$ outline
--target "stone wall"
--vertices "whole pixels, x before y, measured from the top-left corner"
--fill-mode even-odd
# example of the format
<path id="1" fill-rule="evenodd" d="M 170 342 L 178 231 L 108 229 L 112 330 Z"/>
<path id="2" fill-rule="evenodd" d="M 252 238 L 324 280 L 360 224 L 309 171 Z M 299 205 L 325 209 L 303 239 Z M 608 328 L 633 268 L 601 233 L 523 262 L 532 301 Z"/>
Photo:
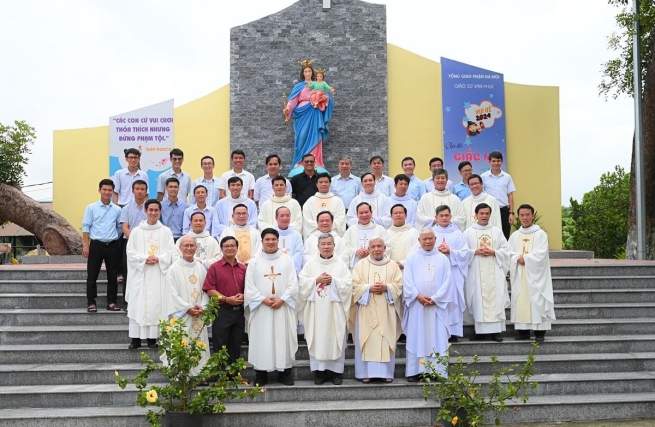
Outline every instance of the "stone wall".
<path id="1" fill-rule="evenodd" d="M 354 162 L 353 173 L 358 174 L 368 169 L 368 161 L 373 154 L 388 157 L 386 7 L 357 0 L 332 0 L 332 9 L 323 10 L 322 0 L 301 0 L 282 11 L 231 30 L 230 123 L 230 142 L 232 150 L 239 148 L 246 152 L 248 169 L 258 177 L 265 172 L 263 164 L 266 155 L 276 153 L 282 158 L 284 174 L 288 172 L 293 155 L 294 134 L 292 118 L 288 124 L 284 124 L 282 93 L 290 94 L 294 84 L 299 81 L 301 68 L 298 62 L 307 59 L 315 59 L 314 68 L 326 68 L 325 80 L 335 88 L 333 117 L 330 123 L 330 136 L 323 146 L 325 165 L 332 175 L 338 173 L 337 165 L 340 155 L 350 154 Z"/>

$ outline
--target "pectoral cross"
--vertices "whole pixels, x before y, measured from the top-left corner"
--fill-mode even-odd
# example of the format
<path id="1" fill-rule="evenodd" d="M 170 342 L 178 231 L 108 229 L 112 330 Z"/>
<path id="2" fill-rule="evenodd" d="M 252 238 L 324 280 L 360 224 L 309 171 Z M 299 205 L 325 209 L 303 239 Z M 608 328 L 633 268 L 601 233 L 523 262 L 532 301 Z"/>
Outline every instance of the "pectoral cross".
<path id="1" fill-rule="evenodd" d="M 424 278 L 425 292 L 427 294 L 432 295 L 432 291 L 434 286 L 434 271 L 432 271 L 432 267 L 436 269 L 436 265 L 431 265 L 429 261 L 428 261 L 426 265 L 422 265 L 424 266 L 422 267 L 428 271 L 424 274 Z"/>
<path id="2" fill-rule="evenodd" d="M 266 277 L 272 282 L 272 291 L 271 291 L 273 295 L 276 293 L 275 286 L 275 281 L 277 277 L 281 275 L 281 273 L 275 273 L 274 270 L 274 266 L 272 266 L 270 267 L 271 271 L 272 272 L 263 276 Z"/>
<path id="3" fill-rule="evenodd" d="M 431 271 L 431 267 L 437 267 L 434 265 L 432 265 L 428 262 L 427 264 L 423 266 L 423 267 L 427 269 L 427 271 Z"/>
<path id="4" fill-rule="evenodd" d="M 281 249 L 284 254 L 288 254 L 289 250 L 290 249 L 286 248 L 286 239 L 283 239 L 282 242 L 282 249 Z"/>
<path id="5" fill-rule="evenodd" d="M 362 248 L 368 248 L 368 242 L 369 240 L 365 234 L 364 237 L 359 240 L 363 242 Z"/>
<path id="6" fill-rule="evenodd" d="M 529 254 L 529 250 L 528 252 L 526 249 L 525 243 L 529 242 L 531 240 L 529 239 L 522 239 L 523 242 L 525 242 L 523 247 L 522 253 L 523 255 L 528 254 Z"/>

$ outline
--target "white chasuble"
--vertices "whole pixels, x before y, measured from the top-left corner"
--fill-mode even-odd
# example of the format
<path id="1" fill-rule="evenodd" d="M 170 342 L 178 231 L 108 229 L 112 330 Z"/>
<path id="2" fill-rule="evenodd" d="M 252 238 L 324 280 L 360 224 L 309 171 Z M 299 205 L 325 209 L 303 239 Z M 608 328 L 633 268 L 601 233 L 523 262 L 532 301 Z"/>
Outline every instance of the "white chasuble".
<path id="1" fill-rule="evenodd" d="M 319 257 L 310 258 L 301 271 L 297 308 L 298 320 L 304 325 L 305 333 L 310 359 L 310 367 L 311 371 L 328 369 L 334 372 L 342 373 L 344 368 L 346 341 L 346 332 L 352 297 L 352 282 L 350 270 L 345 263 L 335 256 L 327 259 Z M 325 272 L 332 277 L 332 282 L 328 284 L 317 283 L 315 279 Z"/>
<path id="2" fill-rule="evenodd" d="M 419 245 L 418 241 L 419 233 L 411 224 L 406 224 L 400 227 L 392 226 L 387 230 L 387 239 L 389 243 L 389 248 L 388 253 L 391 260 L 404 266 L 408 255 L 418 249 Z"/>
<path id="3" fill-rule="evenodd" d="M 130 329 L 130 338 L 157 338 L 159 319 L 166 317 L 163 311 L 170 292 L 166 285 L 165 275 L 172 262 L 172 253 L 174 242 L 171 230 L 158 222 L 151 226 L 146 221 L 142 221 L 139 226 L 133 229 L 127 242 L 128 284 L 125 298 L 129 305 L 128 317 L 133 325 Z M 160 258 L 158 263 L 147 266 L 146 261 L 151 254 Z M 140 336 L 144 334 L 151 335 L 156 331 L 156 336 Z"/>
<path id="4" fill-rule="evenodd" d="M 186 312 L 195 305 L 205 308 L 210 299 L 202 289 L 206 274 L 206 269 L 202 264 L 194 261 L 190 263 L 180 257 L 169 269 L 166 276 L 167 284 L 170 290 L 169 297 L 164 312 L 166 318 L 173 315 L 184 321 L 187 333 L 192 340 L 199 340 L 205 344 L 199 364 L 191 369 L 191 375 L 197 375 L 205 365 L 210 356 L 208 333 L 201 320 L 201 316 L 194 317 Z M 167 364 L 166 359 L 161 355 L 162 363 Z"/>
<path id="5" fill-rule="evenodd" d="M 436 208 L 441 205 L 446 205 L 450 208 L 452 216 L 452 221 L 462 232 L 465 228 L 466 220 L 466 214 L 462 202 L 456 195 L 452 194 L 449 190 L 439 191 L 435 189 L 428 193 L 424 194 L 419 202 L 415 224 L 418 230 L 424 227 L 432 227 L 436 214 Z"/>
<path id="6" fill-rule="evenodd" d="M 452 223 L 445 227 L 438 226 L 433 227 L 436 237 L 436 247 L 443 243 L 448 245 L 450 252 L 447 256 L 450 262 L 451 270 L 451 279 L 456 289 L 456 301 L 458 306 L 458 310 L 454 311 L 451 316 L 451 335 L 463 337 L 463 321 L 466 308 L 464 293 L 464 285 L 468 273 L 469 265 L 472 254 L 462 233 Z"/>
<path id="7" fill-rule="evenodd" d="M 495 227 L 502 229 L 502 224 L 500 214 L 500 209 L 497 201 L 494 197 L 483 191 L 477 196 L 472 195 L 463 200 L 463 205 L 466 216 L 466 220 L 465 229 L 467 229 L 477 222 L 477 217 L 475 210 L 479 204 L 484 203 L 490 206 L 491 210 L 491 216 L 489 220 L 489 224 Z"/>
<path id="8" fill-rule="evenodd" d="M 360 203 L 365 202 L 371 206 L 372 212 L 372 221 L 380 225 L 386 229 L 393 224 L 390 214 L 391 204 L 390 198 L 376 189 L 371 193 L 367 193 L 363 191 L 352 199 L 347 211 L 346 220 L 348 227 L 352 227 L 358 223 L 357 212 L 357 207 Z"/>
<path id="9" fill-rule="evenodd" d="M 408 256 L 403 273 L 403 299 L 404 309 L 402 323 L 402 328 L 407 337 L 406 344 L 406 376 L 413 376 L 425 371 L 425 366 L 420 364 L 421 359 L 430 361 L 437 367 L 436 358 L 430 356 L 434 353 L 445 355 L 448 349 L 448 340 L 450 336 L 450 321 L 452 313 L 458 309 L 456 290 L 452 282 L 450 263 L 447 257 L 436 250 L 426 251 L 420 248 Z M 431 298 L 435 305 L 424 306 L 417 299 L 419 294 Z"/>
<path id="10" fill-rule="evenodd" d="M 533 225 L 527 229 L 522 227 L 511 235 L 508 243 L 510 254 L 511 312 L 511 320 L 515 325 L 515 329 L 532 330 L 551 330 L 551 321 L 555 319 L 553 292 L 549 258 L 548 238 L 545 232 L 537 225 Z M 519 255 L 523 255 L 525 265 L 518 265 Z"/>
<path id="11" fill-rule="evenodd" d="M 202 263 L 205 267 L 207 269 L 215 262 L 222 258 L 222 254 L 219 244 L 215 238 L 211 236 L 209 232 L 206 230 L 201 233 L 196 233 L 190 230 L 184 237 L 193 237 L 197 245 L 195 258 Z M 179 259 L 182 255 L 180 249 L 182 238 L 180 238 L 175 244 L 173 251 L 173 259 Z"/>
<path id="12" fill-rule="evenodd" d="M 275 371 L 282 371 L 292 366 L 298 346 L 296 329 L 297 321 L 295 313 L 298 285 L 295 267 L 292 259 L 279 250 L 273 254 L 268 254 L 260 251 L 250 262 L 246 271 L 244 297 L 245 315 L 247 320 L 249 340 L 248 362 L 252 364 L 256 370 Z M 276 310 L 262 303 L 269 295 L 283 300 L 284 304 Z"/>
<path id="13" fill-rule="evenodd" d="M 252 228 L 257 229 L 257 220 L 258 216 L 257 207 L 253 200 L 245 196 L 241 195 L 236 200 L 229 195 L 221 199 L 216 203 L 214 211 L 214 217 L 212 220 L 211 236 L 220 236 L 225 229 L 235 224 L 232 217 L 234 207 L 239 204 L 244 204 L 248 210 L 248 223 Z"/>
<path id="14" fill-rule="evenodd" d="M 261 251 L 261 238 L 258 231 L 248 225 L 244 226 L 233 225 L 223 230 L 223 231 L 217 241 L 221 241 L 224 237 L 231 236 L 235 237 L 238 243 L 237 255 L 236 257 L 239 262 L 246 264 L 258 253 Z"/>
<path id="15" fill-rule="evenodd" d="M 343 237 L 348 251 L 349 263 L 349 267 L 352 269 L 361 258 L 357 256 L 356 251 L 361 248 L 368 248 L 370 240 L 374 238 L 381 238 L 385 240 L 385 244 L 388 251 L 389 247 L 386 240 L 387 236 L 385 228 L 371 221 L 369 224 L 365 225 L 358 223 L 348 229 Z"/>
<path id="16" fill-rule="evenodd" d="M 475 223 L 463 233 L 470 249 L 474 253 L 479 248 L 492 248 L 496 253 L 491 256 L 474 255 L 471 260 L 469 271 L 465 284 L 465 296 L 468 316 L 465 320 L 469 323 L 473 323 L 477 334 L 499 333 L 506 330 L 505 322 L 506 318 L 505 310 L 509 305 L 509 298 L 507 288 L 506 273 L 509 269 L 509 253 L 507 243 L 501 229 L 490 225 L 482 226 Z"/>
<path id="17" fill-rule="evenodd" d="M 257 222 L 258 226 L 258 230 L 262 231 L 266 228 L 275 228 L 277 224 L 275 215 L 277 210 L 281 207 L 287 207 L 290 212 L 290 217 L 291 221 L 289 225 L 294 229 L 300 233 L 302 233 L 302 210 L 298 202 L 289 195 L 288 194 L 282 197 L 273 196 L 268 200 L 259 205 L 260 207 Z"/>
<path id="18" fill-rule="evenodd" d="M 353 287 L 352 306 L 350 316 L 350 330 L 354 331 L 355 347 L 355 378 L 393 378 L 396 344 L 401 332 L 402 304 L 402 274 L 399 267 L 385 255 L 382 260 L 375 260 L 370 255 L 357 263 L 353 271 Z M 387 288 L 386 292 L 375 294 L 370 291 L 370 286 L 378 282 L 386 284 Z"/>
<path id="19" fill-rule="evenodd" d="M 302 228 L 303 238 L 306 239 L 317 229 L 317 223 L 316 218 L 319 213 L 326 211 L 330 212 L 334 215 L 333 226 L 333 230 L 341 237 L 346 230 L 346 216 L 345 207 L 342 200 L 331 192 L 325 193 L 321 193 L 317 192 L 314 196 L 310 197 L 303 206 L 303 226 Z"/>

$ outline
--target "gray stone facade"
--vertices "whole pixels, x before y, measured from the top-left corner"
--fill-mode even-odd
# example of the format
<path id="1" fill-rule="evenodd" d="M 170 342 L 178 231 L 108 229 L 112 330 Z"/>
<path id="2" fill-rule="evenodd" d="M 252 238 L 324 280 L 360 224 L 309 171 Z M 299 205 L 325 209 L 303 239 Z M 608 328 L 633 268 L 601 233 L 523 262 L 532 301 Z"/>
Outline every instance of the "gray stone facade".
<path id="1" fill-rule="evenodd" d="M 232 150 L 239 148 L 246 152 L 248 169 L 257 177 L 265 173 L 264 160 L 266 155 L 276 153 L 282 158 L 284 174 L 288 172 L 294 149 L 293 118 L 288 124 L 284 124 L 282 93 L 289 95 L 295 83 L 299 81 L 301 68 L 298 62 L 307 59 L 315 59 L 314 68 L 326 68 L 325 80 L 335 88 L 333 113 L 328 141 L 323 144 L 325 165 L 332 175 L 337 173 L 338 157 L 348 154 L 354 161 L 353 173 L 358 174 L 368 169 L 368 160 L 375 154 L 388 160 L 387 65 L 386 6 L 356 0 L 332 0 L 332 9 L 323 10 L 323 0 L 300 0 L 284 10 L 250 23 L 231 29 L 230 88 L 230 141 Z"/>

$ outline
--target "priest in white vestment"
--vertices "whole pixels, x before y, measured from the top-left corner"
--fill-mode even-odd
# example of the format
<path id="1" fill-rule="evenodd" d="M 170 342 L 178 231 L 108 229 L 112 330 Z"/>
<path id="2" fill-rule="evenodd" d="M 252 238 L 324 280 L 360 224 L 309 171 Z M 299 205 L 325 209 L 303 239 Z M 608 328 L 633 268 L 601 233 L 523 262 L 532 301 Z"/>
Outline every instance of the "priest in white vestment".
<path id="1" fill-rule="evenodd" d="M 451 215 L 450 208 L 444 204 L 436 208 L 438 224 L 432 228 L 435 232 L 437 250 L 448 257 L 451 268 L 451 279 L 456 291 L 456 301 L 458 309 L 451 314 L 450 337 L 449 342 L 457 342 L 459 337 L 463 337 L 463 322 L 466 306 L 464 294 L 464 285 L 468 273 L 469 265 L 472 254 L 461 231 L 451 223 Z"/>
<path id="2" fill-rule="evenodd" d="M 501 332 L 506 330 L 506 310 L 510 305 L 506 277 L 506 273 L 509 269 L 509 254 L 507 242 L 501 229 L 492 225 L 490 219 L 493 209 L 485 203 L 477 204 L 475 215 L 477 220 L 463 233 L 469 247 L 474 253 L 470 263 L 464 289 L 467 311 L 465 320 L 474 324 L 475 334 L 470 340 L 480 340 L 491 334 L 491 339 L 497 342 L 502 342 Z"/>
<path id="3" fill-rule="evenodd" d="M 369 252 L 368 245 L 370 240 L 375 237 L 380 237 L 386 240 L 386 231 L 384 227 L 373 222 L 371 206 L 367 202 L 362 202 L 355 207 L 358 220 L 357 224 L 350 226 L 344 235 L 344 240 L 348 252 L 349 262 L 349 267 L 352 269 L 358 261 L 368 256 Z"/>
<path id="4" fill-rule="evenodd" d="M 247 207 L 243 204 L 239 204 L 234 207 L 233 216 L 233 220 L 234 224 L 223 230 L 218 240 L 221 240 L 228 236 L 232 236 L 236 238 L 238 242 L 237 261 L 247 265 L 250 260 L 261 250 L 261 238 L 259 232 L 248 224 L 248 220 L 249 216 Z"/>
<path id="5" fill-rule="evenodd" d="M 450 331 L 451 315 L 453 311 L 458 310 L 456 290 L 451 279 L 451 270 L 448 258 L 436 249 L 436 237 L 432 228 L 425 228 L 420 231 L 419 240 L 420 248 L 408 256 L 403 273 L 403 298 L 404 308 L 402 328 L 406 336 L 406 376 L 410 382 L 418 382 L 420 373 L 425 372 L 424 362 L 428 360 L 444 374 L 444 368 L 438 365 L 434 353 L 444 356 L 448 350 Z"/>
<path id="6" fill-rule="evenodd" d="M 317 230 L 317 225 L 316 218 L 318 213 L 328 211 L 334 215 L 333 228 L 338 235 L 342 237 L 346 229 L 346 213 L 343 201 L 330 192 L 331 178 L 329 174 L 325 173 L 317 174 L 317 193 L 306 201 L 302 208 L 303 222 L 302 231 L 304 240 L 313 232 Z"/>
<path id="7" fill-rule="evenodd" d="M 417 229 L 424 227 L 432 227 L 438 223 L 435 214 L 437 206 L 446 205 L 450 207 L 452 216 L 452 221 L 462 232 L 465 228 L 466 222 L 466 214 L 462 203 L 458 196 L 450 192 L 446 187 L 448 180 L 448 174 L 446 170 L 442 169 L 436 169 L 433 173 L 434 190 L 423 195 L 418 205 L 417 216 L 415 223 Z"/>
<path id="8" fill-rule="evenodd" d="M 126 246 L 128 270 L 128 279 L 129 285 L 125 298 L 129 305 L 128 315 L 129 321 L 129 335 L 131 339 L 130 349 L 136 349 L 140 347 L 142 339 L 147 339 L 148 347 L 157 348 L 156 341 L 159 335 L 159 320 L 165 317 L 163 310 L 170 292 L 166 285 L 166 272 L 172 262 L 172 253 L 174 242 L 171 230 L 158 220 L 161 214 L 161 205 L 159 201 L 152 199 L 145 202 L 145 207 L 147 219 L 132 230 Z"/>
<path id="9" fill-rule="evenodd" d="M 404 269 L 404 265 L 409 254 L 417 250 L 419 246 L 418 242 L 419 232 L 410 224 L 406 223 L 407 213 L 407 208 L 401 204 L 396 204 L 391 209 L 391 216 L 394 224 L 387 230 L 387 240 L 389 245 L 388 254 L 391 260 L 395 262 L 401 270 Z"/>
<path id="10" fill-rule="evenodd" d="M 244 296 L 245 314 L 247 320 L 249 341 L 248 362 L 253 365 L 256 374 L 255 383 L 262 387 L 268 382 L 267 373 L 277 371 L 279 383 L 289 386 L 295 384 L 292 375 L 292 366 L 298 346 L 296 330 L 297 320 L 295 312 L 298 284 L 294 263 L 290 257 L 278 249 L 279 234 L 274 228 L 266 228 L 261 234 L 263 248 L 251 261 L 246 271 Z"/>
<path id="11" fill-rule="evenodd" d="M 463 200 L 463 204 L 466 215 L 466 220 L 465 229 L 467 229 L 473 225 L 476 221 L 476 210 L 477 206 L 483 203 L 489 206 L 492 212 L 489 222 L 494 227 L 502 228 L 500 213 L 500 209 L 496 198 L 483 191 L 483 182 L 480 175 L 474 174 L 469 177 L 469 188 L 472 194 Z"/>
<path id="12" fill-rule="evenodd" d="M 401 334 L 402 302 L 402 274 L 400 268 L 385 254 L 386 246 L 383 238 L 373 238 L 369 243 L 370 255 L 357 263 L 352 274 L 353 290 L 352 305 L 350 317 L 350 330 L 354 332 L 355 356 L 355 377 L 368 384 L 372 378 L 383 378 L 388 384 L 394 380 L 396 343 Z"/>
<path id="13" fill-rule="evenodd" d="M 549 248 L 547 235 L 538 225 L 534 224 L 534 207 L 524 204 L 519 207 L 517 211 L 522 226 L 510 236 L 508 243 L 510 254 L 511 312 L 511 320 L 519 334 L 516 339 L 521 340 L 530 339 L 530 330 L 535 330 L 535 342 L 543 342 L 546 331 L 551 329 L 551 322 L 555 319 L 553 291 L 549 258 Z"/>
<path id="14" fill-rule="evenodd" d="M 370 171 L 361 175 L 362 188 L 362 192 L 351 200 L 346 217 L 346 221 L 349 228 L 358 223 L 357 212 L 357 206 L 364 202 L 368 203 L 371 208 L 373 222 L 380 225 L 386 229 L 391 225 L 390 211 L 391 205 L 389 197 L 382 193 L 376 187 L 375 176 Z"/>
<path id="15" fill-rule="evenodd" d="M 287 207 L 291 213 L 291 221 L 290 226 L 301 234 L 302 232 L 302 210 L 298 202 L 286 193 L 287 187 L 287 180 L 282 176 L 278 176 L 272 179 L 272 184 L 274 195 L 267 201 L 260 200 L 259 207 L 259 213 L 257 222 L 259 231 L 268 228 L 274 228 L 276 224 L 275 215 L 279 207 Z"/>
<path id="16" fill-rule="evenodd" d="M 193 340 L 197 340 L 202 348 L 201 358 L 197 366 L 192 367 L 190 371 L 193 376 L 198 375 L 207 362 L 210 356 L 208 332 L 201 319 L 204 309 L 209 302 L 209 298 L 202 288 L 206 275 L 206 268 L 196 260 L 197 244 L 194 238 L 188 235 L 181 237 L 178 241 L 181 250 L 181 254 L 167 271 L 166 278 L 167 286 L 170 291 L 168 299 L 163 312 L 166 318 L 173 316 L 185 322 L 187 335 Z M 161 359 L 163 363 L 167 363 L 166 359 L 162 354 Z"/>
<path id="17" fill-rule="evenodd" d="M 243 183 L 242 179 L 236 175 L 228 179 L 228 186 L 229 194 L 219 200 L 214 207 L 214 217 L 212 221 L 211 235 L 215 237 L 221 236 L 222 232 L 229 226 L 234 224 L 233 217 L 233 211 L 235 206 L 241 204 L 246 206 L 248 213 L 248 223 L 253 229 L 257 230 L 257 216 L 258 214 L 257 207 L 254 201 L 246 196 L 241 194 Z"/>
<path id="18" fill-rule="evenodd" d="M 206 230 L 206 221 L 203 212 L 196 212 L 191 215 L 191 230 L 185 235 L 194 238 L 197 246 L 195 255 L 196 261 L 201 262 L 207 270 L 214 262 L 222 259 L 222 253 L 219 245 L 215 238 L 210 235 L 209 231 Z M 173 250 L 173 260 L 182 256 L 182 252 L 180 249 L 181 239 L 178 239 Z"/>
<path id="19" fill-rule="evenodd" d="M 301 234 L 297 231 L 290 227 L 291 215 L 289 208 L 285 207 L 281 207 L 276 210 L 276 218 L 275 216 L 277 226 L 273 228 L 279 232 L 279 250 L 292 258 L 296 271 L 296 275 L 298 275 L 303 266 L 304 249 L 303 240 Z"/>
<path id="20" fill-rule="evenodd" d="M 313 258 L 320 255 L 318 244 L 318 237 L 322 234 L 329 234 L 333 236 L 334 242 L 334 255 L 349 265 L 350 261 L 349 252 L 344 241 L 333 228 L 333 214 L 329 211 L 325 211 L 317 214 L 317 229 L 306 238 L 304 244 L 304 254 L 303 263 L 307 263 L 309 259 Z"/>
<path id="21" fill-rule="evenodd" d="M 309 260 L 300 272 L 300 286 L 297 305 L 298 318 L 305 328 L 305 336 L 310 357 L 310 368 L 315 374 L 315 384 L 319 385 L 331 378 L 334 385 L 342 385 L 342 375 L 344 370 L 348 320 L 352 296 L 352 281 L 350 271 L 347 265 L 334 255 L 334 238 L 328 234 L 323 234 L 317 238 L 320 255 Z"/>
<path id="22" fill-rule="evenodd" d="M 408 194 L 410 179 L 410 177 L 404 174 L 399 174 L 394 177 L 395 191 L 390 197 L 390 204 L 392 207 L 398 204 L 403 205 L 406 209 L 406 220 L 405 222 L 413 227 L 415 223 L 418 206 L 418 203 Z"/>

